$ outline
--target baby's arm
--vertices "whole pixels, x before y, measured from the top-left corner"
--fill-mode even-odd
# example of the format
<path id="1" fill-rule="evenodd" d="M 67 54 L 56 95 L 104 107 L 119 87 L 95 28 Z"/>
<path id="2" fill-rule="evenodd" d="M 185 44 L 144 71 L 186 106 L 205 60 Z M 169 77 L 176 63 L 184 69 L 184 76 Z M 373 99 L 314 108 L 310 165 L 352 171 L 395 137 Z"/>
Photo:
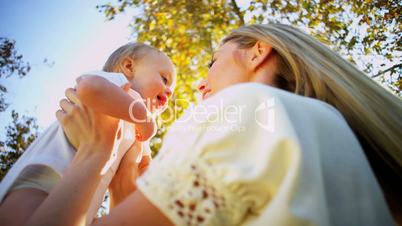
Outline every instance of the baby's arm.
<path id="1" fill-rule="evenodd" d="M 156 129 L 154 120 L 148 113 L 148 111 L 140 95 L 133 97 L 128 94 L 125 90 L 102 77 L 94 75 L 86 75 L 77 80 L 76 92 L 81 102 L 86 106 L 108 115 L 128 121 L 136 124 L 137 134 L 137 139 L 141 141 L 147 140 L 149 138 L 154 135 Z M 133 101 L 136 103 L 132 105 Z M 131 116 L 129 115 L 131 110 Z"/>

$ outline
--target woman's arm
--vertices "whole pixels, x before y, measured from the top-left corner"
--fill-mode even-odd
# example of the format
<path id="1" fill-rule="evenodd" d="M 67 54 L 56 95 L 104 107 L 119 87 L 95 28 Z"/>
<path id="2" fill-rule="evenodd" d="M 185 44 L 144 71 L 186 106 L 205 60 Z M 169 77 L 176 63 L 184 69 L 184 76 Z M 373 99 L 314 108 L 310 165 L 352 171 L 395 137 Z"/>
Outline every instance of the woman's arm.
<path id="1" fill-rule="evenodd" d="M 99 166 L 99 161 L 105 161 L 101 158 L 94 157 L 89 159 L 87 158 L 75 161 L 68 170 L 60 182 L 44 201 L 25 225 L 33 226 L 37 225 L 40 226 L 44 225 L 51 226 L 81 226 L 85 225 L 86 219 L 86 214 L 93 194 L 100 179 L 99 173 L 101 169 Z M 121 203 L 111 210 L 110 215 L 99 219 L 96 219 L 92 225 L 141 225 L 154 226 L 173 225 L 153 204 L 149 202 L 141 192 L 137 191 L 132 193 Z M 81 147 L 79 151 L 100 151 L 104 147 L 89 146 Z"/>
<path id="2" fill-rule="evenodd" d="M 48 194 L 45 192 L 37 189 L 31 188 L 22 188 L 24 189 L 19 189 L 9 193 L 5 199 L 0 206 L 0 221 L 2 225 L 13 226 L 19 226 L 24 225 L 26 221 L 27 221 L 46 198 Z"/>
<path id="3" fill-rule="evenodd" d="M 129 196 L 129 195 L 137 190 L 136 179 L 144 173 L 147 169 L 151 161 L 151 156 L 147 155 L 143 156 L 140 163 L 137 163 L 136 161 L 138 154 L 136 149 L 139 149 L 142 144 L 137 141 L 132 148 L 127 152 L 120 163 L 119 167 L 110 184 L 108 189 L 110 196 L 110 208 L 114 208 L 116 206 Z"/>
<path id="4" fill-rule="evenodd" d="M 0 208 L 0 221 L 5 225 L 11 226 L 16 225 L 21 225 L 30 217 L 43 201 L 51 190 L 57 183 L 60 179 L 60 177 L 54 170 L 47 166 L 38 164 L 34 164 L 26 167 L 21 171 L 1 203 Z"/>
<path id="5" fill-rule="evenodd" d="M 84 157 L 78 157 L 74 159 L 63 177 L 43 202 L 26 223 L 25 225 L 30 226 L 52 225 L 56 226 L 71 225 L 85 225 L 88 210 L 93 196 L 100 181 L 101 177 L 100 172 L 103 166 L 104 165 L 99 163 L 105 163 L 108 157 L 104 147 L 99 147 L 95 145 L 81 146 L 76 155 L 83 151 L 98 150 L 99 154 L 94 153 L 93 155 Z"/>
<path id="6" fill-rule="evenodd" d="M 56 114 L 58 119 L 63 126 L 67 134 L 80 134 L 79 147 L 70 165 L 62 178 L 31 217 L 27 219 L 25 225 L 81 225 L 85 224 L 86 214 L 95 191 L 101 179 L 100 172 L 106 162 L 109 158 L 111 153 L 118 124 L 118 119 L 99 113 L 95 113 L 93 110 L 78 106 L 66 101 L 62 101 L 63 111 L 59 110 Z M 96 149 L 96 152 L 91 151 Z"/>
<path id="7" fill-rule="evenodd" d="M 138 190 L 133 193 L 119 205 L 111 210 L 109 215 L 103 217 L 95 220 L 92 226 L 104 226 L 108 225 L 119 226 L 127 225 L 134 226 L 136 225 L 141 226 L 145 225 L 148 226 L 173 226 L 174 224 L 154 205 L 141 193 L 142 192 Z"/>
<path id="8" fill-rule="evenodd" d="M 85 225 L 87 211 L 93 194 L 100 180 L 100 172 L 104 164 L 109 157 L 116 133 L 118 119 L 116 119 L 71 103 L 64 101 L 63 111 L 57 111 L 57 117 L 63 126 L 67 134 L 80 134 L 80 146 L 74 158 L 72 163 L 59 183 L 25 225 L 48 225 L 67 226 Z M 127 221 L 131 225 L 169 225 L 169 222 L 160 211 L 149 202 L 137 192 L 130 195 L 127 199 L 117 206 L 118 210 L 112 213 L 118 212 L 121 207 L 130 208 L 115 216 L 96 221 L 96 225 L 104 225 L 104 222 L 112 222 L 106 225 L 120 225 Z M 72 100 L 76 100 L 75 92 L 68 93 Z M 131 212 L 136 212 L 136 214 L 130 216 Z"/>

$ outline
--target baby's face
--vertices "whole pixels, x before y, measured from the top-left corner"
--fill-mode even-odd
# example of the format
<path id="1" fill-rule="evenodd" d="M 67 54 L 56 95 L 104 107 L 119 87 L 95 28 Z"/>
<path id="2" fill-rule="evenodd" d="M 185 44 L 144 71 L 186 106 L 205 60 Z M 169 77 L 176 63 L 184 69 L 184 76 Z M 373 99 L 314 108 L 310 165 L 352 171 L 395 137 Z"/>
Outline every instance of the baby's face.
<path id="1" fill-rule="evenodd" d="M 162 112 L 166 109 L 169 97 L 171 96 L 174 88 L 176 77 L 175 70 L 174 66 L 169 57 L 167 57 L 164 53 L 152 51 L 147 54 L 139 61 L 135 63 L 134 70 L 134 74 L 133 78 L 130 82 L 133 89 L 141 94 L 142 97 L 146 100 L 146 104 L 148 108 L 151 112 Z"/>

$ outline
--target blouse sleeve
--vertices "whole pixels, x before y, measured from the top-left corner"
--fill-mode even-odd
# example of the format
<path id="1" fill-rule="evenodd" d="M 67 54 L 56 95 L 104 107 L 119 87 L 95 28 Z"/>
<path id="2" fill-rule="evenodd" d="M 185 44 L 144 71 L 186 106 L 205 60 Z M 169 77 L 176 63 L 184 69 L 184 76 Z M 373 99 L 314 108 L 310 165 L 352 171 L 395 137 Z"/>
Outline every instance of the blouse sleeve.
<path id="1" fill-rule="evenodd" d="M 165 138 L 163 146 L 147 172 L 137 180 L 138 187 L 144 195 L 168 217 L 175 225 L 238 225 L 251 219 L 278 199 L 284 200 L 289 196 L 296 178 L 300 152 L 298 142 L 280 98 L 272 92 L 267 92 L 267 86 L 253 85 L 238 85 L 224 90 L 188 111 L 173 124 Z"/>

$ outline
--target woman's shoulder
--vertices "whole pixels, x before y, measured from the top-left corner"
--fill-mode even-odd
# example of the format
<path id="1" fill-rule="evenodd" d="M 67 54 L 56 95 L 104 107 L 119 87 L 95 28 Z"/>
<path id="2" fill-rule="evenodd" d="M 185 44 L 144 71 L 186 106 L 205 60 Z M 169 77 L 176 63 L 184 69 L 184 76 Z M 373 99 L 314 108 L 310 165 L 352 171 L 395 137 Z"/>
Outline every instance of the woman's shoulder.
<path id="1" fill-rule="evenodd" d="M 286 109 L 290 107 L 294 110 L 296 109 L 301 112 L 314 112 L 317 114 L 321 114 L 332 115 L 339 118 L 343 118 L 342 114 L 333 106 L 323 101 L 313 98 L 303 96 L 284 90 L 274 87 L 259 83 L 253 83 L 241 83 L 226 88 L 219 92 L 214 96 L 210 98 L 211 100 L 206 99 L 205 103 L 209 104 L 214 102 L 223 100 L 227 103 L 235 103 L 239 104 L 246 103 L 249 105 L 257 105 L 254 107 L 259 107 L 265 103 L 269 103 L 277 107 L 282 107 Z"/>
<path id="2" fill-rule="evenodd" d="M 220 91 L 216 94 L 217 97 L 221 96 L 234 97 L 247 97 L 252 98 L 250 97 L 258 98 L 267 96 L 278 95 L 283 95 L 286 91 L 270 86 L 264 84 L 253 82 L 249 82 L 245 83 L 241 83 L 233 85 L 230 86 Z"/>

